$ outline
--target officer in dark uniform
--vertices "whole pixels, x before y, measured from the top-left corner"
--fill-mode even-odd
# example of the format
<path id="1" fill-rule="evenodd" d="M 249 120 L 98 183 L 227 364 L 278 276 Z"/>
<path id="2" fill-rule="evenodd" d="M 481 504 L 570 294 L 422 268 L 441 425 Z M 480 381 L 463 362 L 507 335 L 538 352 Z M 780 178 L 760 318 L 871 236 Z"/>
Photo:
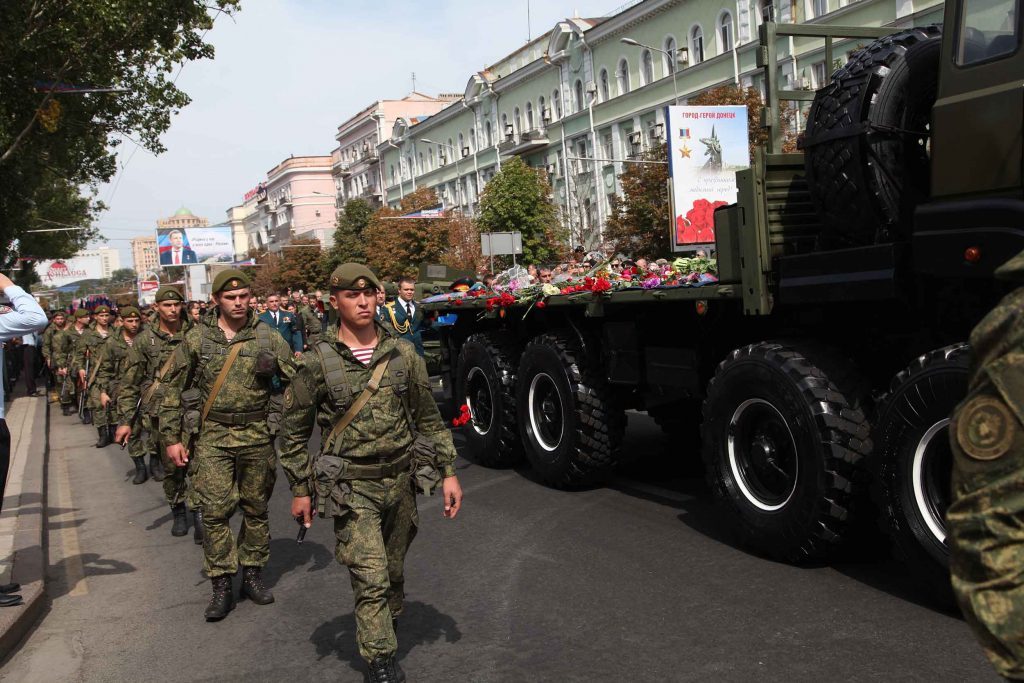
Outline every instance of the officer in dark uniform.
<path id="1" fill-rule="evenodd" d="M 301 325 L 296 319 L 295 314 L 282 309 L 280 295 L 272 294 L 267 297 L 267 310 L 259 315 L 260 320 L 277 330 L 285 340 L 296 355 L 300 354 L 303 350 L 303 341 Z"/>

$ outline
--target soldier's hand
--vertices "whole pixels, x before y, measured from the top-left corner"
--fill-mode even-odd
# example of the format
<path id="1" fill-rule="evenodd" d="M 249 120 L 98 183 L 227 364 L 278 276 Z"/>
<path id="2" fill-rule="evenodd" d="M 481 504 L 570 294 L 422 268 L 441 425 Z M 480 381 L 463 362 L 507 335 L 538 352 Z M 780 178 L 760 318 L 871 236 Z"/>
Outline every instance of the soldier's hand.
<path id="1" fill-rule="evenodd" d="M 293 498 L 291 506 L 291 513 L 293 518 L 307 528 L 311 527 L 312 521 L 311 496 L 300 496 Z"/>
<path id="2" fill-rule="evenodd" d="M 131 427 L 128 425 L 122 425 L 117 427 L 114 439 L 115 443 L 122 444 L 126 444 L 131 435 Z"/>
<path id="3" fill-rule="evenodd" d="M 454 519 L 461 507 L 463 495 L 460 484 L 456 476 L 443 478 L 442 486 L 444 503 L 444 517 Z"/>
<path id="4" fill-rule="evenodd" d="M 59 376 L 63 377 L 67 375 L 67 369 L 65 368 L 58 368 L 57 372 L 58 376 Z"/>
<path id="5" fill-rule="evenodd" d="M 187 465 L 188 461 L 187 453 L 184 447 L 180 442 L 176 444 L 168 445 L 166 448 L 166 453 L 169 459 L 178 467 L 183 467 Z"/>
<path id="6" fill-rule="evenodd" d="M 299 358 L 302 356 L 302 352 L 297 351 L 293 353 L 294 357 L 294 358 L 298 359 Z"/>
<path id="7" fill-rule="evenodd" d="M 104 409 L 106 409 L 110 400 L 110 396 L 105 392 L 101 392 L 100 397 L 101 404 Z"/>

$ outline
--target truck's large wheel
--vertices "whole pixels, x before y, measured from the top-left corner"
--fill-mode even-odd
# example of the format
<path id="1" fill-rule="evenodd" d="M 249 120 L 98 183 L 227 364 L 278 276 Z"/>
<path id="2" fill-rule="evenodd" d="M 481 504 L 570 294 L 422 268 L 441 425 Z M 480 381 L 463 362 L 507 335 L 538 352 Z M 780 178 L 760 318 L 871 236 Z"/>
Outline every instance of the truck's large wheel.
<path id="1" fill-rule="evenodd" d="M 909 29 L 878 40 L 853 55 L 848 63 L 834 73 L 830 84 L 817 92 L 809 113 L 803 144 L 808 184 L 822 222 L 822 244 L 828 248 L 863 245 L 905 238 L 915 205 L 929 196 L 929 123 L 937 91 L 941 28 L 934 26 Z"/>
<path id="2" fill-rule="evenodd" d="M 527 457 L 540 478 L 550 486 L 563 487 L 593 483 L 609 472 L 616 463 L 625 426 L 625 415 L 598 369 L 585 356 L 578 342 L 568 334 L 546 334 L 537 337 L 526 345 L 520 360 L 517 387 L 517 406 L 522 439 Z"/>
<path id="3" fill-rule="evenodd" d="M 512 348 L 504 344 L 494 335 L 478 333 L 469 337 L 461 347 L 456 374 L 455 400 L 456 408 L 463 403 L 469 407 L 474 422 L 464 431 L 467 457 L 478 464 L 489 467 L 509 467 L 520 461 L 522 454 L 515 414 L 515 355 Z"/>
<path id="4" fill-rule="evenodd" d="M 870 448 L 870 428 L 861 405 L 854 369 L 826 351 L 805 349 L 785 343 L 765 342 L 735 350 L 721 363 L 709 387 L 704 406 L 703 457 L 711 489 L 731 519 L 745 543 L 773 557 L 792 562 L 823 559 L 842 538 L 850 522 L 850 512 L 858 481 L 857 470 Z"/>
<path id="5" fill-rule="evenodd" d="M 950 479 L 952 468 L 952 454 L 947 436 L 951 412 L 967 393 L 969 348 L 966 344 L 957 344 L 933 351 L 919 358 L 894 378 L 889 392 L 880 404 L 874 440 L 872 497 L 883 512 L 882 524 L 892 540 L 895 554 L 909 565 L 914 572 L 937 587 L 949 590 L 949 553 L 946 541 L 945 514 L 951 500 Z"/>

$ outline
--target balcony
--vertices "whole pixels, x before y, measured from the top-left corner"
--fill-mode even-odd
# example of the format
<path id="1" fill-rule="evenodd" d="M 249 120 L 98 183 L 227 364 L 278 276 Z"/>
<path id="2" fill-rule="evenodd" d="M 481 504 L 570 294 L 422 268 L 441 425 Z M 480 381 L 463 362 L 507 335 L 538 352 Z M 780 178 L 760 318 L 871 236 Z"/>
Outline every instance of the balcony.
<path id="1" fill-rule="evenodd" d="M 378 154 L 376 149 L 364 149 L 360 157 L 360 161 L 376 161 L 378 158 Z"/>
<path id="2" fill-rule="evenodd" d="M 513 135 L 508 136 L 498 147 L 501 154 L 510 155 L 519 155 L 528 153 L 548 147 L 549 141 L 546 132 L 539 129 L 533 129 L 524 132 L 517 137 Z"/>
<path id="3" fill-rule="evenodd" d="M 341 160 L 335 162 L 332 166 L 332 174 L 337 177 L 345 177 L 350 174 L 351 162 L 346 160 Z"/>

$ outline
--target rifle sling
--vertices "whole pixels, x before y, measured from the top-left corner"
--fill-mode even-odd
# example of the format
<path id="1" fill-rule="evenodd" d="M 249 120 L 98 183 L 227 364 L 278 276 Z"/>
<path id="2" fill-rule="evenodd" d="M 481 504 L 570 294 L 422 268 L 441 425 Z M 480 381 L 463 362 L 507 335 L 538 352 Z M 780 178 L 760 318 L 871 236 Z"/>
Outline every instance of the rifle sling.
<path id="1" fill-rule="evenodd" d="M 86 389 L 91 387 L 105 358 L 105 348 L 103 348 L 98 355 L 95 365 L 92 368 L 86 383 Z"/>
<path id="2" fill-rule="evenodd" d="M 174 357 L 175 349 L 172 349 L 167 359 L 158 372 L 154 380 L 142 395 L 140 405 L 148 406 L 150 401 L 155 393 L 160 384 L 163 377 L 168 372 Z"/>
<path id="3" fill-rule="evenodd" d="M 224 383 L 230 369 L 240 352 L 243 342 L 238 342 L 232 345 L 224 364 L 216 377 L 212 388 L 204 405 L 202 410 L 200 424 L 205 424 L 208 415 L 216 398 Z"/>
<path id="4" fill-rule="evenodd" d="M 391 359 L 391 352 L 378 360 L 366 387 L 340 419 L 336 422 L 327 438 L 326 443 L 336 444 L 336 440 L 344 430 L 349 425 L 372 396 L 378 391 L 380 383 L 386 371 Z"/>

